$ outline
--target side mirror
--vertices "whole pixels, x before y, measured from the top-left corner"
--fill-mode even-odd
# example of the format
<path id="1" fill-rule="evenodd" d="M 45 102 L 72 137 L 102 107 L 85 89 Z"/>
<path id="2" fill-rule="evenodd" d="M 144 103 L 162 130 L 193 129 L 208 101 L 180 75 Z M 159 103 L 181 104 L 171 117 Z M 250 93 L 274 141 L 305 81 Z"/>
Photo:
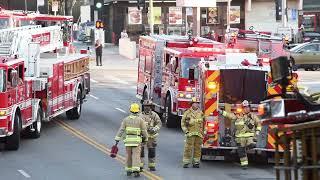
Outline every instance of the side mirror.
<path id="1" fill-rule="evenodd" d="M 10 75 L 11 77 L 11 86 L 13 87 L 17 87 L 18 83 L 18 72 L 16 70 L 12 70 Z"/>

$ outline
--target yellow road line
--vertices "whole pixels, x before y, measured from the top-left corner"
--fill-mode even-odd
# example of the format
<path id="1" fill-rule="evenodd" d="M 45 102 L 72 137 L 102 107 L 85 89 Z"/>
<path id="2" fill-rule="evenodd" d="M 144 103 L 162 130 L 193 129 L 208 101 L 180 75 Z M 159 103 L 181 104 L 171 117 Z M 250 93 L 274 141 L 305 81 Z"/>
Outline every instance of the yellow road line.
<path id="1" fill-rule="evenodd" d="M 74 135 L 88 144 L 99 150 L 104 153 L 108 155 L 110 155 L 111 149 L 110 149 L 90 138 L 78 130 L 72 127 L 63 121 L 57 120 L 55 122 L 67 131 Z M 155 180 L 162 180 L 162 178 L 146 170 L 143 171 L 145 172 L 142 172 L 143 175 L 150 179 Z M 118 154 L 116 158 L 114 158 L 120 162 L 120 163 L 125 164 L 125 157 L 122 156 Z"/>

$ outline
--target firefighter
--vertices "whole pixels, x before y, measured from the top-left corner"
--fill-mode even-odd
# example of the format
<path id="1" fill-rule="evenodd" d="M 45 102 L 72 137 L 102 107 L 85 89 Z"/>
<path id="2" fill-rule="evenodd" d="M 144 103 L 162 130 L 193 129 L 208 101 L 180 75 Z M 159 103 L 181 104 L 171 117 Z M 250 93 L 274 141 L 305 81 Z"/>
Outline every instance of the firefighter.
<path id="1" fill-rule="evenodd" d="M 256 148 L 255 147 L 256 143 L 256 139 L 259 135 L 261 130 L 261 126 L 259 118 L 254 114 L 250 112 L 250 108 L 249 103 L 246 99 L 241 103 L 242 104 L 237 106 L 237 109 L 235 114 L 226 112 L 219 109 L 219 113 L 225 117 L 230 119 L 234 122 L 235 128 L 235 140 L 237 144 L 238 148 L 238 153 L 240 160 L 241 167 L 243 167 L 243 169 L 246 169 L 248 165 L 247 150 L 248 149 Z"/>
<path id="2" fill-rule="evenodd" d="M 158 135 L 159 135 L 159 131 L 162 125 L 161 119 L 160 118 L 157 113 L 155 113 L 152 109 L 152 105 L 151 101 L 148 100 L 143 103 L 143 111 L 141 115 L 142 119 L 146 122 L 146 124 L 148 135 L 148 140 L 146 144 L 146 146 L 148 149 L 148 166 L 151 172 L 156 170 L 155 165 L 156 165 L 155 161 L 156 153 L 156 148 L 157 144 L 156 140 Z M 145 145 L 143 143 L 141 150 L 141 170 L 143 169 L 144 163 L 144 150 Z"/>
<path id="3" fill-rule="evenodd" d="M 204 129 L 204 116 L 202 111 L 200 109 L 199 104 L 193 97 L 191 104 L 191 108 L 190 108 L 184 113 L 182 118 L 181 121 L 181 127 L 186 136 L 184 151 L 183 158 L 183 168 L 188 168 L 191 161 L 192 156 L 193 157 L 192 162 L 194 168 L 199 168 L 200 166 L 201 146 L 203 141 Z"/>
<path id="4" fill-rule="evenodd" d="M 126 149 L 127 156 L 126 157 L 126 168 L 127 176 L 134 175 L 134 177 L 139 177 L 140 175 L 140 164 L 141 160 L 140 159 L 141 144 L 142 142 L 146 142 L 148 141 L 148 137 L 146 125 L 144 121 L 139 115 L 140 108 L 138 103 L 134 103 L 130 105 L 130 109 L 131 115 L 130 115 L 123 120 L 120 128 L 115 138 L 116 144 L 124 137 L 124 142 Z"/>

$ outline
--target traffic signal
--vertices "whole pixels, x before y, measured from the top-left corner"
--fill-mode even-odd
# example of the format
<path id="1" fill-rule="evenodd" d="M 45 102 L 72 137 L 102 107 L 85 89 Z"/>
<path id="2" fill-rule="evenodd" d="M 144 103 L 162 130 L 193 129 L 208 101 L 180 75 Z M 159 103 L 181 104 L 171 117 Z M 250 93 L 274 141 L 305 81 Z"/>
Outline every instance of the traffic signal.
<path id="1" fill-rule="evenodd" d="M 103 29 L 104 28 L 104 24 L 101 20 L 97 20 L 96 23 L 96 29 Z"/>
<path id="2" fill-rule="evenodd" d="M 143 7 L 144 10 L 146 5 L 145 0 L 137 0 L 138 10 L 140 10 L 142 6 L 142 9 Z"/>
<path id="3" fill-rule="evenodd" d="M 277 0 L 275 1 L 276 5 L 276 20 L 278 21 L 282 19 L 282 0 Z"/>

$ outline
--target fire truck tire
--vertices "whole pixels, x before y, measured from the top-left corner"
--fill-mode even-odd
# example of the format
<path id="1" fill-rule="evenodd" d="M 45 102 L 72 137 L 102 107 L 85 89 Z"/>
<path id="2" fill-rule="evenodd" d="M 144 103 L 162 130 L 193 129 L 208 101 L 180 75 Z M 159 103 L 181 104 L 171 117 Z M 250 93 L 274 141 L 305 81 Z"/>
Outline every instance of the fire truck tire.
<path id="1" fill-rule="evenodd" d="M 171 99 L 169 95 L 166 97 L 165 110 L 165 111 L 163 115 L 163 123 L 167 126 L 165 127 L 172 128 L 177 128 L 178 126 L 178 122 L 177 118 L 173 113 L 172 115 L 171 103 Z"/>
<path id="2" fill-rule="evenodd" d="M 80 118 L 82 109 L 82 95 L 80 87 L 78 90 L 77 99 L 77 106 L 71 109 L 66 112 L 67 118 L 71 120 L 76 120 Z"/>
<path id="3" fill-rule="evenodd" d="M 5 149 L 8 150 L 17 150 L 19 149 L 20 141 L 21 125 L 21 119 L 18 113 L 16 113 L 14 117 L 14 131 L 12 135 L 7 137 L 5 144 Z"/>
<path id="4" fill-rule="evenodd" d="M 28 133 L 28 134 L 30 138 L 34 138 L 35 139 L 40 137 L 41 130 L 42 124 L 42 110 L 40 106 L 38 109 L 37 117 L 36 121 L 32 124 L 34 129 L 32 132 L 31 127 L 30 125 L 27 129 Z"/>

